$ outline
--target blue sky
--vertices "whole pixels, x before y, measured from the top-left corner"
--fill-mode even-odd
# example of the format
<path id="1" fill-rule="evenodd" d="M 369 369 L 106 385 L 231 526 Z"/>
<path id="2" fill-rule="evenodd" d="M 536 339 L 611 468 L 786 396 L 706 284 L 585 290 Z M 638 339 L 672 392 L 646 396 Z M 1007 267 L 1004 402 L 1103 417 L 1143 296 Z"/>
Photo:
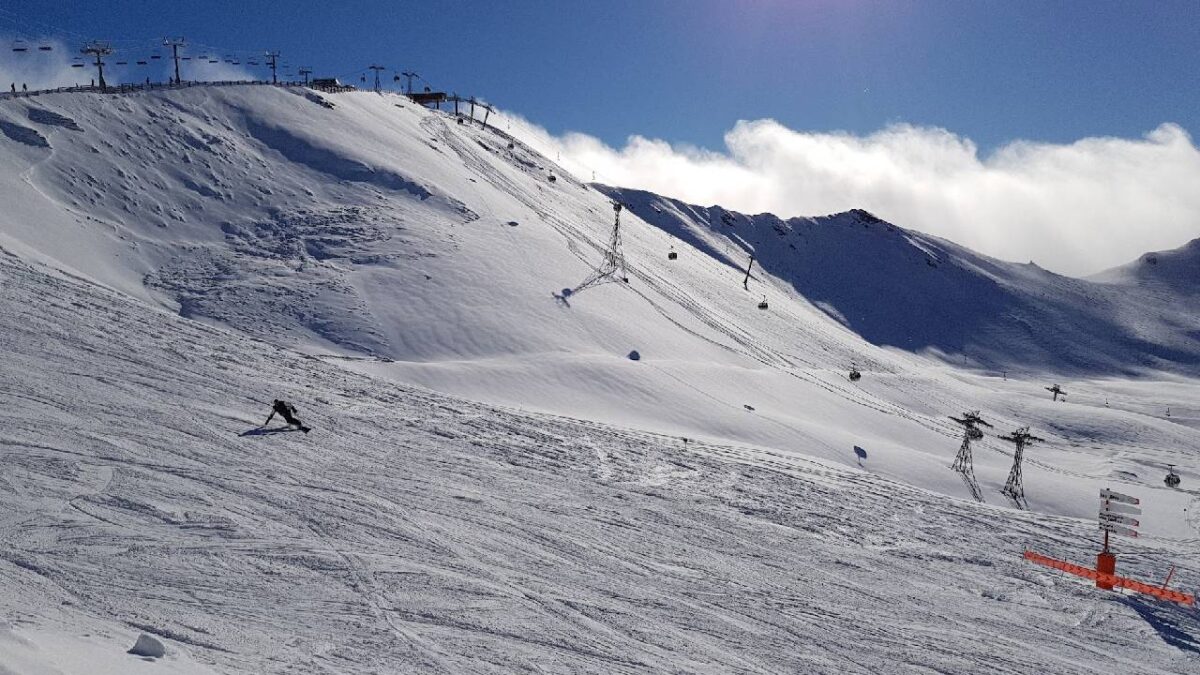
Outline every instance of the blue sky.
<path id="1" fill-rule="evenodd" d="M 240 0 L 134 0 L 100 3 L 6 0 L 0 11 L 0 35 L 56 36 L 73 43 L 85 37 L 109 38 L 130 45 L 177 33 L 230 52 L 279 48 L 289 63 L 312 65 L 318 73 L 352 77 L 373 61 L 395 70 L 414 69 L 437 87 L 477 95 L 520 113 L 555 133 L 580 130 L 616 146 L 633 134 L 704 147 L 721 149 L 723 136 L 738 119 L 774 118 L 793 130 L 868 133 L 895 122 L 944 127 L 979 144 L 984 153 L 1015 138 L 1066 143 L 1087 136 L 1137 137 L 1164 122 L 1176 122 L 1194 135 L 1200 127 L 1200 2 L 1059 2 L 989 1 L 871 2 L 860 0 L 668 0 L 436 2 L 343 1 L 318 3 Z"/>
<path id="2" fill-rule="evenodd" d="M 583 179 L 650 190 L 694 203 L 788 216 L 815 215 L 862 207 L 898 224 L 935 234 L 1008 261 L 1032 261 L 1057 272 L 1083 276 L 1200 237 L 1200 152 L 1194 140 L 1200 129 L 1200 1 L 1022 0 L 594 0 L 386 1 L 131 0 L 101 3 L 4 0 L 0 6 L 0 45 L 16 36 L 57 38 L 72 46 L 93 38 L 109 39 L 124 50 L 110 60 L 146 58 L 162 36 L 184 35 L 202 52 L 260 57 L 264 49 L 279 49 L 285 63 L 355 83 L 372 62 L 396 72 L 413 69 L 439 89 L 482 98 L 533 123 L 507 117 L 503 124 Z M 12 80 L 57 78 L 52 86 L 88 81 L 88 71 L 70 68 L 65 53 L 15 53 L 0 47 L 0 88 Z M 123 81 L 168 77 L 167 61 L 115 73 Z M 206 65 L 209 79 L 234 76 L 224 65 Z"/>

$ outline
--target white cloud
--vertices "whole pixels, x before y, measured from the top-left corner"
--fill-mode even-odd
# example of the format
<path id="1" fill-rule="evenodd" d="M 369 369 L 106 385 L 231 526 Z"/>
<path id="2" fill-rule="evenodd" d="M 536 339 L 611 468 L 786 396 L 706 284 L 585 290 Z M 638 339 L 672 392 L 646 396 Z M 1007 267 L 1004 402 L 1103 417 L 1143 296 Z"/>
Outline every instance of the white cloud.
<path id="1" fill-rule="evenodd" d="M 896 224 L 940 236 L 1004 260 L 1030 261 L 1064 274 L 1084 275 L 1130 261 L 1143 252 L 1175 247 L 1200 235 L 1200 152 L 1182 127 L 1166 123 L 1139 139 L 1089 138 L 1065 145 L 1016 141 L 981 159 L 973 142 L 944 129 L 897 124 L 866 136 L 795 131 L 772 120 L 742 121 L 726 134 L 724 152 L 715 152 L 634 136 L 619 150 L 581 133 L 555 136 L 515 115 L 504 115 L 512 132 L 582 179 L 639 188 L 704 205 L 716 204 L 747 213 L 770 212 L 783 216 L 816 215 L 862 207 Z"/>

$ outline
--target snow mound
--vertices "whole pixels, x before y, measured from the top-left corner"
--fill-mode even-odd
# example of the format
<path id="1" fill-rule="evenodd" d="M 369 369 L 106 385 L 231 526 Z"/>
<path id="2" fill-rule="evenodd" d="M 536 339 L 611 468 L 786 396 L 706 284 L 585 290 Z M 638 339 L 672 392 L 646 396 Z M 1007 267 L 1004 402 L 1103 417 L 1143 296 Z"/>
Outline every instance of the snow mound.
<path id="1" fill-rule="evenodd" d="M 138 656 L 153 658 L 160 658 L 166 655 L 166 651 L 165 646 L 156 638 L 142 632 L 138 637 L 134 645 L 129 649 L 127 653 Z"/>

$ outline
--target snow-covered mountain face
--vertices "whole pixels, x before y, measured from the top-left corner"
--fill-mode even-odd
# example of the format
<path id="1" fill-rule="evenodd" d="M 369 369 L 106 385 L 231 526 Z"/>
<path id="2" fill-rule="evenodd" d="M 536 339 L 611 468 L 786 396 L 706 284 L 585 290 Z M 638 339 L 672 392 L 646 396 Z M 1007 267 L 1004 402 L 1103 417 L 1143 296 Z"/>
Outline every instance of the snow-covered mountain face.
<path id="1" fill-rule="evenodd" d="M 959 673 L 986 668 L 993 653 L 1012 671 L 1105 672 L 1149 664 L 1167 673 L 1195 668 L 1195 617 L 1138 604 L 1096 603 L 1091 591 L 1054 582 L 1018 560 L 1023 541 L 1087 561 L 1099 487 L 1135 493 L 1146 503 L 1139 573 L 1157 574 L 1156 560 L 1180 561 L 1179 583 L 1195 585 L 1194 547 L 1200 390 L 1195 380 L 1193 293 L 1127 278 L 1081 281 L 992 260 L 858 213 L 788 221 L 688 206 L 652 195 L 583 185 L 507 134 L 387 95 L 244 87 L 206 87 L 119 96 L 64 94 L 0 100 L 0 316 L 6 323 L 0 411 L 1 501 L 0 611 L 40 626 L 56 620 L 106 636 L 153 629 L 227 672 L 339 672 L 378 669 L 448 672 L 703 670 L 877 672 L 901 663 Z M 1030 449 L 1024 470 L 1030 514 L 999 507 L 1012 449 L 989 436 L 974 455 L 984 506 L 949 466 L 962 432 L 947 416 L 976 408 L 1003 433 L 1027 424 L 1046 441 Z M 1056 631 L 1026 625 L 1032 607 L 1090 644 L 1112 623 L 1171 639 L 1075 649 L 1067 663 Z M 613 196 L 630 206 L 619 215 L 629 279 L 566 295 L 601 262 L 614 223 Z M 278 395 L 294 401 L 317 430 L 310 436 L 250 433 Z M 0 651 L 35 664 L 42 633 L 0 629 Z M 1162 486 L 1163 463 L 1179 464 L 1185 490 Z M 1069 403 L 1053 401 L 1043 389 L 1065 372 Z M 969 625 L 952 647 L 915 635 L 945 635 Z M 798 656 L 796 644 L 830 644 Z"/>
<path id="2" fill-rule="evenodd" d="M 971 368 L 1075 374 L 1134 374 L 1155 368 L 1195 374 L 1200 368 L 1200 257 L 1200 240 L 1174 251 L 1144 255 L 1137 263 L 1086 280 L 1063 277 L 1030 264 L 1015 264 L 992 259 L 941 239 L 903 229 L 860 210 L 826 217 L 781 219 L 771 214 L 746 215 L 715 207 L 699 207 L 638 190 L 599 187 L 609 195 L 628 204 L 641 218 L 679 238 L 684 244 L 705 249 L 734 267 L 744 268 L 751 254 L 764 271 L 872 344 L 930 354 Z"/>
<path id="3" fill-rule="evenodd" d="M 857 463 L 854 447 L 871 448 L 876 470 L 928 488 L 962 496 L 964 488 L 943 466 L 959 430 L 944 416 L 969 408 L 988 409 L 1003 427 L 1062 422 L 1057 407 L 1033 413 L 999 401 L 991 383 L 1002 370 L 1034 374 L 1033 392 L 1056 370 L 1104 375 L 1162 364 L 1184 370 L 1193 366 L 1195 313 L 1180 312 L 1175 295 L 1055 276 L 1037 268 L 994 261 L 859 212 L 790 221 L 692 207 L 645 193 L 609 189 L 607 195 L 577 181 L 504 132 L 415 106 L 402 97 L 244 86 L 208 87 L 126 96 L 58 95 L 6 101 L 1 111 L 6 151 L 0 171 L 5 246 L 188 317 L 338 362 L 362 372 L 470 398 L 689 437 L 790 449 L 837 462 Z M 621 229 L 631 279 L 564 296 L 601 262 L 615 218 L 611 196 L 629 204 Z M 995 371 L 947 380 L 945 363 L 917 355 L 926 352 Z M 1059 492 L 1040 506 L 1062 514 L 1085 511 Z M 1183 441 L 1172 423 L 1153 441 L 1169 448 Z M 984 481 L 1003 482 L 1006 461 L 999 456 Z M 852 363 L 869 374 L 861 384 L 845 380 Z M 749 279 L 743 278 L 749 251 L 757 257 Z"/>
<path id="4" fill-rule="evenodd" d="M 1186 301 L 1193 300 L 1200 292 L 1200 237 L 1176 249 L 1164 251 L 1146 253 L 1131 263 L 1095 275 L 1090 279 L 1127 288 L 1131 287 L 1144 294 L 1158 294 L 1170 301 L 1181 302 L 1181 310 L 1193 309 Z"/>

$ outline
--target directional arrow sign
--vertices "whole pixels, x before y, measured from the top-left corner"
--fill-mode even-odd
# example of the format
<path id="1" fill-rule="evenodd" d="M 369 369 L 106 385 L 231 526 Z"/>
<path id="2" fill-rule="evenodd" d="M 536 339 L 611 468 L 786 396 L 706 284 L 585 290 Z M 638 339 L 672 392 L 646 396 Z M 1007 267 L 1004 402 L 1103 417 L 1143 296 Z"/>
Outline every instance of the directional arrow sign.
<path id="1" fill-rule="evenodd" d="M 1131 517 L 1111 513 L 1101 512 L 1099 518 L 1101 522 L 1122 524 L 1136 527 L 1140 525 L 1139 521 Z"/>
<path id="2" fill-rule="evenodd" d="M 1100 496 L 1102 500 L 1107 500 L 1135 505 L 1140 504 L 1140 500 L 1134 497 L 1115 492 L 1106 488 L 1100 490 Z"/>
<path id="3" fill-rule="evenodd" d="M 1111 523 L 1100 522 L 1099 527 L 1100 529 L 1111 533 L 1136 538 L 1138 535 L 1135 530 L 1119 525 Z"/>
<path id="4" fill-rule="evenodd" d="M 1140 507 L 1108 501 L 1101 501 L 1101 513 L 1122 514 L 1128 514 L 1137 515 L 1141 513 Z"/>

